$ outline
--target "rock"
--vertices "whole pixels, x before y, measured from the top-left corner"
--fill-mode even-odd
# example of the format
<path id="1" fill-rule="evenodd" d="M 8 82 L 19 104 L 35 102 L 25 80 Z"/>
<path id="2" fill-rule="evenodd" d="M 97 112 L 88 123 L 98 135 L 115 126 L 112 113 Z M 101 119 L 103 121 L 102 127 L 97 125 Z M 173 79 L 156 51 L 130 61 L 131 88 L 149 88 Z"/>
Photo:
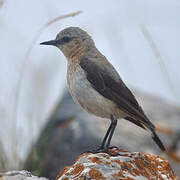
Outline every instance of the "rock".
<path id="1" fill-rule="evenodd" d="M 47 178 L 34 176 L 29 172 L 24 170 L 20 171 L 11 171 L 3 173 L 0 173 L 0 180 L 48 180 Z"/>
<path id="2" fill-rule="evenodd" d="M 31 152 L 27 160 L 25 168 L 32 172 L 36 172 L 39 171 L 38 175 L 40 174 L 54 180 L 59 170 L 62 170 L 66 166 L 72 164 L 80 153 L 93 149 L 100 145 L 101 142 L 110 123 L 108 119 L 97 118 L 87 113 L 74 104 L 70 95 L 66 92 L 63 98 L 50 118 L 47 125 L 42 132 L 40 137 Z M 167 148 L 171 143 L 175 132 L 180 132 L 179 120 L 180 114 L 180 110 L 175 106 L 171 105 L 151 96 L 140 93 L 136 95 L 137 98 L 148 116 L 155 125 L 159 127 L 167 127 L 170 129 L 169 134 L 163 132 L 158 134 Z M 151 138 L 150 134 L 131 123 L 122 119 L 118 121 L 118 124 L 114 135 L 112 139 L 112 145 L 116 145 L 123 149 L 127 149 L 133 151 L 157 154 L 161 154 L 161 152 Z M 180 176 L 180 166 L 179 162 L 170 161 L 171 164 L 176 173 Z M 180 148 L 177 148 L 176 155 L 179 157 Z"/>
<path id="3" fill-rule="evenodd" d="M 105 153 L 100 153 L 96 154 L 86 153 L 79 156 L 72 166 L 67 166 L 64 170 L 60 172 L 56 180 L 85 179 L 103 180 L 107 179 L 134 180 L 145 180 L 149 179 L 156 180 L 156 179 L 163 180 L 175 180 L 179 179 L 175 175 L 168 161 L 163 157 L 151 154 L 147 154 L 136 152 L 130 152 L 118 149 L 113 149 L 111 152 L 119 156 L 110 156 Z"/>

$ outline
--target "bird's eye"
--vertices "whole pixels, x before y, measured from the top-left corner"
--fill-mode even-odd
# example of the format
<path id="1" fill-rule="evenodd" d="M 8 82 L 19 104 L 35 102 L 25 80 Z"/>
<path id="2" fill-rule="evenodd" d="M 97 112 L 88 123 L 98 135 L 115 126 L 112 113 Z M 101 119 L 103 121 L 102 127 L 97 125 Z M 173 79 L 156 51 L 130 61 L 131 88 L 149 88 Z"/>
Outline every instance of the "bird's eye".
<path id="1" fill-rule="evenodd" d="M 66 36 L 65 35 L 62 39 L 63 44 L 64 43 L 68 43 L 71 39 L 70 37 Z"/>

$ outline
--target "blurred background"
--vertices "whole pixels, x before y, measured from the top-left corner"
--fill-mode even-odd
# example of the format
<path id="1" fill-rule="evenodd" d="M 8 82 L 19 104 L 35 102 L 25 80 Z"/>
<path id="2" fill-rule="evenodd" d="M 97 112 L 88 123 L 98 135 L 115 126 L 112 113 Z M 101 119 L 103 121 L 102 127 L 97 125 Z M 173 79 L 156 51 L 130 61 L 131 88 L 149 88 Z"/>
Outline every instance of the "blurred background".
<path id="1" fill-rule="evenodd" d="M 73 26 L 78 26 L 87 31 L 93 38 L 98 48 L 116 68 L 124 81 L 132 90 L 138 94 L 141 104 L 145 103 L 147 114 L 152 115 L 152 121 L 155 122 L 163 121 L 164 126 L 159 126 L 159 132 L 163 134 L 170 135 L 165 132 L 173 132 L 172 138 L 169 138 L 167 145 L 172 145 L 171 139 L 178 141 L 180 126 L 180 73 L 179 69 L 180 65 L 180 2 L 177 0 L 167 0 L 151 1 L 131 0 L 97 1 L 93 0 L 89 1 L 78 0 L 74 1 L 62 0 L 45 0 L 41 1 L 33 0 L 29 1 L 21 0 L 0 0 L 0 69 L 0 159 L 0 171 L 16 169 L 23 169 L 24 163 L 32 152 L 33 145 L 38 143 L 39 138 L 53 115 L 57 113 L 66 88 L 66 60 L 60 51 L 53 47 L 43 47 L 39 45 L 40 42 L 53 39 L 59 31 L 66 27 Z M 69 17 L 56 21 L 46 27 L 47 23 L 60 16 L 79 11 L 83 12 L 73 17 Z M 175 156 L 178 161 L 180 156 L 178 145 L 174 145 L 173 157 Z M 161 117 L 158 113 L 159 107 L 163 107 L 161 110 Z M 174 120 L 174 122 L 168 114 L 169 110 Z M 180 165 L 176 162 L 174 167 L 176 168 Z M 59 120 L 63 115 L 58 113 Z M 108 127 L 109 121 L 104 121 Z M 153 103 L 158 103 L 158 106 L 154 106 Z M 151 108 L 146 104 L 151 103 Z M 129 147 L 125 143 L 123 147 Z M 104 134 L 107 128 L 101 133 Z M 82 110 L 77 110 L 76 114 Z M 168 129 L 171 125 L 173 129 Z M 150 142 L 151 137 L 147 137 Z M 33 169 L 38 172 L 38 168 Z M 166 137 L 163 138 L 166 143 Z M 130 150 L 135 151 L 132 147 Z M 143 149 L 134 149 L 139 150 L 143 151 Z M 54 126 L 58 126 L 55 122 Z M 82 152 L 80 148 L 79 153 Z"/>

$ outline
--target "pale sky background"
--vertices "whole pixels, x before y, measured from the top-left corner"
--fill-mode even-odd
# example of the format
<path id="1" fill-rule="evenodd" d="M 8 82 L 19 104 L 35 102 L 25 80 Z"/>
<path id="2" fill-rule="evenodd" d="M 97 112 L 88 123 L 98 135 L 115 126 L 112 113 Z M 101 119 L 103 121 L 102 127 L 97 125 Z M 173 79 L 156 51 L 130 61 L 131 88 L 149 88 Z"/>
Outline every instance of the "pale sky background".
<path id="1" fill-rule="evenodd" d="M 152 94 L 172 103 L 180 104 L 180 17 L 180 0 L 153 0 L 149 1 L 131 0 L 116 0 L 112 1 L 94 0 L 89 1 L 79 0 L 74 1 L 56 0 L 33 0 L 29 1 L 23 0 L 6 0 L 0 10 L 0 69 L 0 120 L 1 124 L 0 129 L 0 134 L 6 151 L 9 150 L 9 159 L 12 155 L 12 148 L 20 154 L 20 158 L 25 157 L 28 149 L 35 140 L 39 131 L 43 126 L 57 99 L 61 97 L 65 85 L 66 61 L 61 52 L 53 47 L 38 46 L 43 41 L 53 39 L 59 31 L 68 26 L 78 26 L 87 31 L 93 38 L 100 51 L 105 55 L 118 71 L 128 86 L 147 93 Z M 82 9 L 83 13 L 75 17 L 65 19 L 55 23 L 44 30 L 34 46 L 30 54 L 29 59 L 26 59 L 26 67 L 24 70 L 18 103 L 16 101 L 16 89 L 18 80 L 21 75 L 20 71 L 23 65 L 25 55 L 33 39 L 41 27 L 49 21 L 58 16 L 69 13 L 74 12 Z M 146 27 L 157 47 L 157 48 L 166 67 L 172 84 L 171 89 L 163 70 L 159 64 L 158 60 L 149 44 L 142 31 L 142 24 Z"/>

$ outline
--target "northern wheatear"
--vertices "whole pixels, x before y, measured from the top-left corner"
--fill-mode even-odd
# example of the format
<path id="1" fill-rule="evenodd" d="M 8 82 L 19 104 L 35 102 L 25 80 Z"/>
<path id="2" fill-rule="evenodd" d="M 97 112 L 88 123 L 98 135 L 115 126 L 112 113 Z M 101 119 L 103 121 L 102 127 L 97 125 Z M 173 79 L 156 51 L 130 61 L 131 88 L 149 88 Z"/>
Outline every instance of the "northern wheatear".
<path id="1" fill-rule="evenodd" d="M 96 152 L 105 152 L 109 153 L 110 144 L 115 128 L 117 124 L 117 119 L 123 118 L 133 123 L 142 128 L 151 132 L 153 140 L 154 140 L 162 151 L 166 151 L 161 141 L 157 135 L 156 136 L 155 127 L 150 121 L 147 117 L 131 92 L 123 82 L 115 69 L 106 58 L 105 56 L 100 53 L 91 37 L 83 30 L 77 27 L 70 27 L 61 31 L 57 36 L 55 40 L 47 41 L 40 44 L 43 45 L 52 45 L 58 47 L 63 53 L 66 57 L 68 61 L 67 78 L 67 83 L 71 94 L 75 102 L 88 112 L 102 118 L 107 118 L 111 119 L 111 123 L 108 129 L 100 147 Z"/>

